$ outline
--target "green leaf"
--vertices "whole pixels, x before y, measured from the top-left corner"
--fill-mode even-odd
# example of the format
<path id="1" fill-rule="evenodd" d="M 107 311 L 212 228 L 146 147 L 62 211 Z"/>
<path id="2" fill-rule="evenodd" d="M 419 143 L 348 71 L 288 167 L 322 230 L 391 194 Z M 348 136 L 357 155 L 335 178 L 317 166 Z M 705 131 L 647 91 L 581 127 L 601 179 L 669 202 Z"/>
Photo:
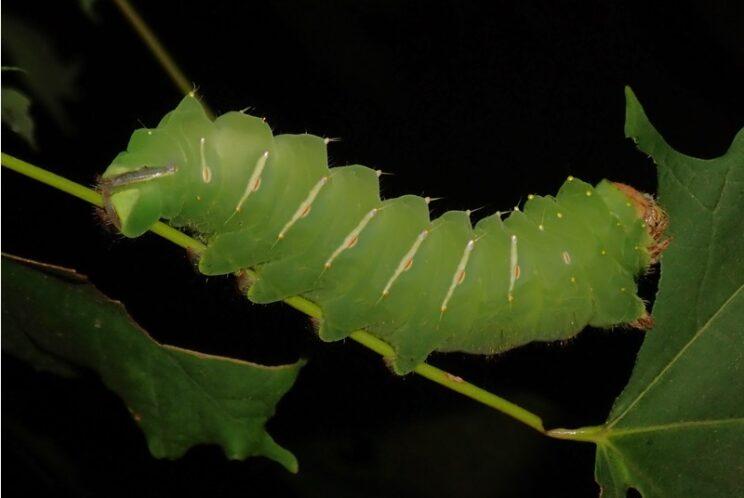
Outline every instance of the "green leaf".
<path id="1" fill-rule="evenodd" d="M 34 123 L 29 111 L 31 103 L 30 99 L 22 92 L 14 88 L 2 87 L 1 93 L 2 121 L 5 124 L 15 133 L 19 135 L 33 147 L 35 146 Z"/>
<path id="2" fill-rule="evenodd" d="M 3 255 L 2 262 L 2 298 L 3 346 L 27 346 L 10 350 L 25 359 L 62 362 L 95 370 L 106 385 L 123 399 L 134 419 L 144 431 L 151 453 L 158 458 L 178 458 L 195 444 L 214 443 L 221 445 L 229 459 L 243 459 L 249 456 L 262 455 L 277 461 L 293 472 L 297 472 L 297 461 L 292 454 L 278 445 L 265 430 L 264 425 L 273 414 L 276 404 L 292 386 L 303 363 L 270 367 L 227 358 L 207 355 L 157 343 L 129 317 L 122 305 L 105 297 L 82 276 L 70 270 Z M 28 354 L 28 344 L 34 347 L 32 354 Z"/>
<path id="3" fill-rule="evenodd" d="M 654 310 L 656 325 L 645 340 L 629 383 L 617 400 L 604 426 L 583 432 L 597 443 L 596 477 L 602 488 L 602 497 L 626 497 L 626 488 L 635 487 L 645 497 L 739 497 L 744 486 L 744 266 L 744 130 L 739 132 L 729 150 L 718 159 L 703 160 L 686 156 L 672 149 L 651 124 L 631 90 L 627 89 L 626 135 L 634 139 L 641 150 L 651 156 L 657 164 L 659 183 L 659 202 L 669 213 L 672 244 L 663 257 L 659 290 Z"/>
<path id="4" fill-rule="evenodd" d="M 57 48 L 54 40 L 33 25 L 11 15 L 2 16 L 2 41 L 3 55 L 17 67 L 22 68 L 24 85 L 34 98 L 34 102 L 49 112 L 56 123 L 65 134 L 71 132 L 74 128 L 65 104 L 78 98 L 77 79 L 80 72 L 80 62 L 64 60 Z"/>

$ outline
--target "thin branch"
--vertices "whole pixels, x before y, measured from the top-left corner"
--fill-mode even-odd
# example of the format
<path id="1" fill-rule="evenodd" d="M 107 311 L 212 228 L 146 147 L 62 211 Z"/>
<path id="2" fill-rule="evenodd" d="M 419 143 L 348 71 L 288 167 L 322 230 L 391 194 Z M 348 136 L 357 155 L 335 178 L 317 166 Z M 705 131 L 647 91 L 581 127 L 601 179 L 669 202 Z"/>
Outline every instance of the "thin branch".
<path id="1" fill-rule="evenodd" d="M 128 0 L 114 0 L 114 2 L 124 16 L 143 41 L 160 64 L 181 93 L 188 94 L 194 90 L 193 85 L 181 70 L 171 55 L 161 43 L 155 34 L 133 6 L 132 6 Z M 208 115 L 213 116 L 211 110 L 205 105 Z"/>
<path id="2" fill-rule="evenodd" d="M 546 433 L 541 418 L 535 414 L 509 401 L 464 380 L 459 377 L 425 363 L 421 363 L 414 369 L 415 373 L 434 382 L 503 413 L 544 434 Z M 100 193 L 5 153 L 2 153 L 2 165 L 8 168 L 100 207 L 103 203 Z M 206 250 L 204 244 L 161 222 L 157 222 L 151 229 L 151 231 L 181 247 L 200 253 Z M 352 339 L 386 358 L 392 358 L 395 354 L 394 349 L 388 344 L 365 331 L 359 330 L 349 335 Z M 322 318 L 322 312 L 318 305 L 302 297 L 296 296 L 284 300 L 287 304 L 316 319 Z M 252 275 L 254 270 L 248 270 Z"/>

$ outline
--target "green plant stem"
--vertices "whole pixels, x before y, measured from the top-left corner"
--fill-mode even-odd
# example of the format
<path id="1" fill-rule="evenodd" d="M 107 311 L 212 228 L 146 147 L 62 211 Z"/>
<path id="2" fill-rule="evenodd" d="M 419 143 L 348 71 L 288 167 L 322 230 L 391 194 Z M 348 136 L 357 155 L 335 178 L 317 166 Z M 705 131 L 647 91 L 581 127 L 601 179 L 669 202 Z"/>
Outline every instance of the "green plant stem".
<path id="1" fill-rule="evenodd" d="M 508 415 L 541 432 L 545 432 L 542 420 L 536 415 L 523 408 L 472 384 L 465 381 L 461 378 L 423 362 L 415 368 L 414 372 L 419 375 Z M 395 351 L 389 344 L 362 330 L 358 330 L 349 335 L 353 340 L 376 352 L 385 358 L 391 358 L 395 356 Z M 313 318 L 320 319 L 322 315 L 320 308 L 314 303 L 300 297 L 291 297 L 284 302 Z"/>
<path id="2" fill-rule="evenodd" d="M 561 439 L 595 443 L 596 444 L 601 444 L 606 441 L 607 435 L 607 428 L 604 426 L 590 426 L 574 429 L 555 428 L 546 432 L 546 435 L 557 439 Z"/>
<path id="3" fill-rule="evenodd" d="M 33 179 L 79 198 L 98 207 L 102 207 L 103 205 L 101 196 L 95 191 L 84 186 L 17 158 L 6 153 L 2 153 L 2 165 L 10 169 Z"/>
<path id="4" fill-rule="evenodd" d="M 193 86 L 179 67 L 171 55 L 160 42 L 156 35 L 128 0 L 114 0 L 114 2 L 124 16 L 143 41 L 160 64 L 181 93 L 187 94 L 194 90 Z M 212 117 L 213 115 L 210 109 L 205 105 L 208 114 Z"/>
<path id="5" fill-rule="evenodd" d="M 474 385 L 454 375 L 423 362 L 414 369 L 415 373 L 505 414 L 546 435 L 542 421 L 539 416 L 507 400 Z M 97 206 L 103 206 L 102 197 L 98 192 L 39 167 L 19 159 L 6 153 L 2 153 L 2 165 L 21 174 L 46 184 Z M 156 222 L 151 231 L 181 247 L 188 249 L 198 254 L 204 251 L 205 245 L 183 233 L 161 222 Z M 390 345 L 363 330 L 358 330 L 349 335 L 352 339 L 386 358 L 391 358 L 396 354 Z M 287 298 L 284 302 L 315 319 L 322 319 L 322 313 L 317 304 L 298 296 Z M 250 276 L 255 276 L 255 271 L 245 270 Z"/>

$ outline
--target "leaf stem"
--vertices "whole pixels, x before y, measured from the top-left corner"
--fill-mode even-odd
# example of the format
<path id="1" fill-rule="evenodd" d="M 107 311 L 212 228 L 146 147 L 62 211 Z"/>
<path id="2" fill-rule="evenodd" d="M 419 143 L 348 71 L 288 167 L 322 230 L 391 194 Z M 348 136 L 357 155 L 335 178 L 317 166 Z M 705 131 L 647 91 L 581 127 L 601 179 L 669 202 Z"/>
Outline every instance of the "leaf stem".
<path id="1" fill-rule="evenodd" d="M 423 377 L 503 413 L 542 433 L 546 434 L 541 417 L 509 401 L 470 383 L 457 376 L 422 362 L 413 371 Z M 103 206 L 102 197 L 98 192 L 6 153 L 1 153 L 2 165 L 12 170 L 74 196 L 99 207 Z M 198 253 L 203 252 L 207 246 L 182 232 L 158 221 L 151 229 L 151 231 L 179 246 Z M 394 349 L 388 344 L 365 331 L 358 330 L 351 333 L 350 338 L 386 358 L 392 358 L 395 354 Z M 323 318 L 319 305 L 299 296 L 287 298 L 284 302 L 296 309 L 316 319 Z M 550 430 L 547 434 L 557 437 L 560 432 L 555 434 Z M 248 269 L 249 274 L 255 276 L 255 271 Z"/>
<path id="2" fill-rule="evenodd" d="M 604 426 L 589 426 L 573 429 L 557 428 L 547 431 L 545 435 L 558 439 L 570 440 L 586 442 L 592 442 L 596 444 L 601 444 L 606 441 L 607 435 L 607 428 Z"/>

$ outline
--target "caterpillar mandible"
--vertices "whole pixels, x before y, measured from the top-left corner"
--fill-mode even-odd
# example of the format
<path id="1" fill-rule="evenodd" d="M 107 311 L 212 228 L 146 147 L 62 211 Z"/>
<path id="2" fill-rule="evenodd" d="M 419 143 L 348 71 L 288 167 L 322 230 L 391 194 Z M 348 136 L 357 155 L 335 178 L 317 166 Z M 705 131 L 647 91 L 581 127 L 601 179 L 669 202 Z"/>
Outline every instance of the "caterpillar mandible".
<path id="1" fill-rule="evenodd" d="M 253 267 L 258 276 L 246 295 L 255 303 L 271 303 L 299 294 L 318 304 L 324 312 L 318 335 L 326 341 L 340 340 L 356 329 L 364 329 L 392 345 L 397 353 L 392 365 L 398 374 L 408 373 L 434 350 L 492 354 L 533 341 L 547 341 L 570 338 L 586 326 L 607 327 L 619 324 L 649 326 L 650 318 L 637 294 L 636 277 L 643 273 L 665 247 L 666 216 L 650 197 L 624 185 L 604 180 L 594 187 L 570 176 L 555 197 L 530 195 L 521 210 L 487 216 L 472 226 L 469 211 L 450 211 L 430 221 L 428 199 L 412 195 L 382 200 L 379 191 L 379 172 L 359 165 L 328 168 L 326 148 L 328 140 L 308 134 L 274 136 L 264 120 L 239 112 L 229 112 L 211 121 L 195 96 L 189 95 L 153 129 L 135 130 L 125 151 L 118 155 L 102 176 L 100 187 L 107 215 L 125 236 L 137 238 L 161 218 L 200 237 L 208 246 L 198 262 L 199 271 L 207 275 L 222 275 Z"/>

